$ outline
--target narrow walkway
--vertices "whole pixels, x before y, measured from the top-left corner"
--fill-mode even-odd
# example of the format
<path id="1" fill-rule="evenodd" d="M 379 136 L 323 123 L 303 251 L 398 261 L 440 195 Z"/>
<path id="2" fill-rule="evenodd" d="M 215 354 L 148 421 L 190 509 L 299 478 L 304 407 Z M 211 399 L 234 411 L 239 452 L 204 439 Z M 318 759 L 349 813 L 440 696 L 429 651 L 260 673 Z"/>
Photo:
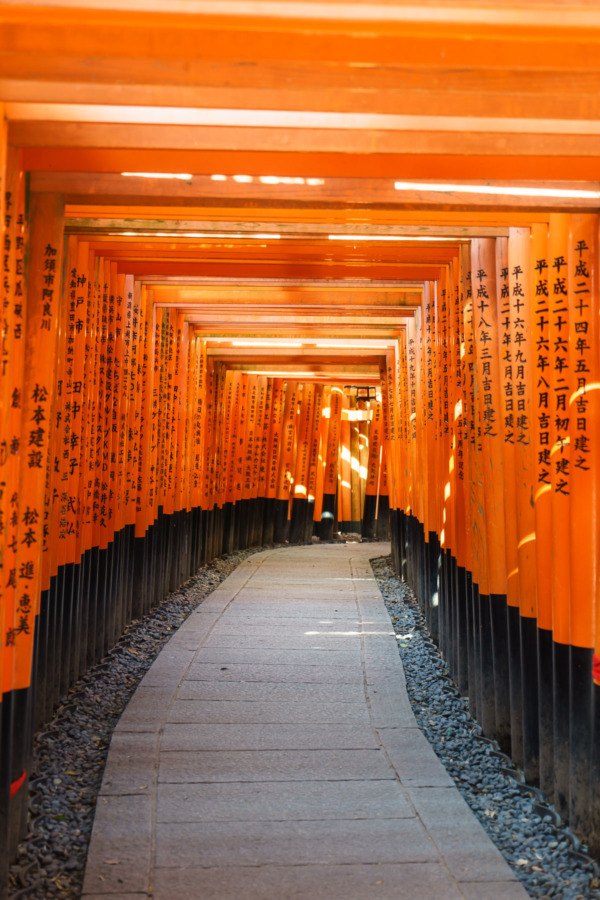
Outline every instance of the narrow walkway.
<path id="1" fill-rule="evenodd" d="M 527 896 L 458 793 L 416 725 L 407 698 L 402 667 L 390 621 L 369 566 L 368 558 L 389 552 L 388 544 L 344 544 L 271 550 L 251 556 L 194 612 L 158 657 L 135 694 L 114 733 L 95 820 L 83 895 L 86 900 L 239 900 L 405 900 L 524 900 Z"/>

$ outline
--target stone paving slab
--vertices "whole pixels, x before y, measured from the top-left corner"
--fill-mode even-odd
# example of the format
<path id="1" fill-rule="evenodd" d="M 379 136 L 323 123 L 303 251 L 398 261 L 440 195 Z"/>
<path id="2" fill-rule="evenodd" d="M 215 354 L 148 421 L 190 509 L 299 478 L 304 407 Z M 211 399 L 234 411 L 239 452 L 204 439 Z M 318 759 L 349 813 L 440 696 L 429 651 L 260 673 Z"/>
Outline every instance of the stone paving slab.
<path id="1" fill-rule="evenodd" d="M 360 645 L 354 650 L 310 648 L 300 650 L 294 649 L 281 650 L 277 649 L 266 648 L 248 649 L 240 649 L 228 647 L 210 647 L 202 648 L 196 656 L 195 662 L 215 662 L 221 665 L 236 664 L 251 664 L 293 666 L 301 665 L 318 666 L 352 666 L 355 662 L 360 666 Z"/>
<path id="2" fill-rule="evenodd" d="M 172 690 L 153 683 L 143 683 L 138 689 L 120 718 L 119 725 L 119 730 L 137 730 L 136 726 L 146 726 L 145 730 L 159 731 L 162 726 L 164 708 L 170 704 L 172 699 Z"/>
<path id="3" fill-rule="evenodd" d="M 315 703 L 310 701 L 301 702 L 243 701 L 181 699 L 177 698 L 171 705 L 167 719 L 168 723 L 239 724 L 290 724 L 294 723 L 319 724 L 337 724 L 354 723 L 369 724 L 369 711 L 364 702 L 360 703 L 345 703 L 341 709 L 339 704 L 328 702 Z"/>
<path id="4" fill-rule="evenodd" d="M 344 619 L 351 618 L 356 612 L 355 603 L 344 602 L 344 592 L 340 590 L 340 598 L 332 600 L 329 592 L 321 597 L 308 586 L 294 592 L 288 597 L 286 592 L 286 601 L 299 603 L 295 609 L 288 608 L 281 612 L 281 596 L 284 587 L 273 585 L 270 591 L 264 590 L 257 596 L 251 596 L 247 593 L 241 594 L 240 599 L 236 598 L 236 613 L 246 617 L 254 614 L 265 617 L 274 618 L 278 621 L 286 621 L 290 619 Z"/>
<path id="5" fill-rule="evenodd" d="M 282 592 L 289 593 L 289 599 L 313 603 L 332 609 L 338 607 L 349 611 L 353 609 L 355 599 L 346 591 L 351 578 L 321 578 L 309 576 L 301 579 L 274 569 L 269 570 L 265 565 L 261 581 L 257 575 L 239 589 L 239 600 L 242 605 L 255 601 L 269 605 L 280 600 Z"/>
<path id="6" fill-rule="evenodd" d="M 322 750 L 262 750 L 252 751 L 236 750 L 181 752 L 174 751 L 161 754 L 158 778 L 161 782 L 182 783 L 189 784 L 200 781 L 214 783 L 225 781 L 245 782 L 292 781 L 376 780 L 389 778 L 389 762 L 381 749 L 346 750 L 342 749 Z M 111 788 L 116 782 L 116 772 L 111 779 Z"/>
<path id="7" fill-rule="evenodd" d="M 326 702 L 338 704 L 364 702 L 364 683 L 360 681 L 345 683 L 328 683 L 324 684 L 299 682 L 286 683 L 261 681 L 234 681 L 222 679 L 218 681 L 183 680 L 177 692 L 177 699 L 192 700 L 221 700 L 288 702 L 311 702 L 317 706 Z"/>
<path id="8" fill-rule="evenodd" d="M 398 783 L 391 778 L 377 781 L 288 782 L 196 784 L 159 784 L 157 806 L 157 822 L 235 821 L 240 822 L 345 819 L 367 819 L 371 820 L 414 817 L 414 811 Z"/>
<path id="9" fill-rule="evenodd" d="M 524 900 L 527 896 L 458 793 L 415 722 L 408 699 L 395 636 L 367 560 L 389 553 L 389 545 L 353 543 L 263 551 L 248 559 L 200 605 L 168 643 L 146 675 L 115 730 L 97 808 L 84 885 L 83 900 L 240 900 L 425 900 Z"/>
<path id="10" fill-rule="evenodd" d="M 179 900 L 198 897 L 204 900 L 240 900 L 241 892 L 244 900 L 333 900 L 431 900 L 462 900 L 463 896 L 455 885 L 449 881 L 447 873 L 439 863 L 408 863 L 402 864 L 340 865 L 320 866 L 231 866 L 216 868 L 157 868 L 155 872 L 154 893 L 155 900 Z"/>
<path id="11" fill-rule="evenodd" d="M 285 650 L 285 655 L 289 655 L 290 651 L 341 651 L 361 654 L 360 633 L 331 635 L 323 632 L 307 631 L 305 626 L 296 634 L 290 634 L 289 630 L 277 629 L 261 629 L 260 634 L 225 634 L 212 632 L 204 643 L 199 659 L 204 659 L 204 650 L 208 649 L 252 651 L 261 651 L 267 647 L 272 651 L 277 650 Z"/>
<path id="12" fill-rule="evenodd" d="M 264 664 L 218 663 L 199 662 L 191 664 L 185 676 L 186 681 L 202 680 L 215 681 L 257 681 L 261 682 L 335 684 L 340 683 L 363 684 L 365 676 L 358 665 L 351 666 L 285 665 Z M 154 684 L 158 682 L 150 680 L 145 683 Z"/>
<path id="13" fill-rule="evenodd" d="M 370 726 L 345 725 L 243 724 L 225 724 L 213 725 L 209 728 L 200 724 L 178 724 L 166 723 L 161 748 L 163 752 L 174 750 L 228 750 L 234 747 L 247 750 L 288 749 L 361 749 L 378 748 L 381 743 Z"/>
<path id="14" fill-rule="evenodd" d="M 371 820 L 367 834 L 363 822 L 354 820 L 273 822 L 267 821 L 245 822 L 207 822 L 157 825 L 157 867 L 227 866 L 231 858 L 230 843 L 235 843 L 237 865 L 335 865 L 439 861 L 433 842 L 423 841 L 422 829 L 414 818 Z"/>
<path id="15" fill-rule="evenodd" d="M 387 626 L 389 632 L 391 624 L 383 618 L 366 622 L 354 616 L 330 618 L 313 618 L 302 615 L 294 616 L 262 617 L 258 615 L 235 615 L 229 611 L 222 614 L 216 622 L 212 633 L 232 635 L 245 634 L 261 634 L 266 628 L 275 634 L 279 631 L 284 633 L 312 631 L 318 633 L 332 634 L 349 632 L 354 635 L 361 628 L 368 630 L 370 626 L 374 624 Z"/>
<path id="16" fill-rule="evenodd" d="M 413 717 L 412 723 L 413 727 L 389 728 L 379 729 L 379 734 L 383 741 L 388 756 L 403 785 L 407 787 L 431 787 L 454 788 L 454 781 L 440 763 L 438 758 L 420 729 L 416 725 Z M 414 803 L 416 795 L 411 797 Z M 418 811 L 422 805 L 419 801 Z"/>
<path id="17" fill-rule="evenodd" d="M 173 649 L 170 641 L 157 658 L 142 680 L 140 685 L 145 686 L 168 687 L 179 682 L 195 658 L 195 651 L 186 650 L 179 647 Z"/>
<path id="18" fill-rule="evenodd" d="M 124 731 L 119 731 L 112 736 L 111 749 L 104 772 L 100 795 L 139 795 L 149 793 L 155 790 L 159 741 L 159 734 L 152 732 L 143 734 Z"/>
<path id="19" fill-rule="evenodd" d="M 150 883 L 152 837 L 154 828 L 152 812 L 153 798 L 147 794 L 143 796 L 99 796 L 96 808 L 93 829 L 93 844 L 88 855 L 83 891 L 83 897 L 90 893 L 141 892 L 148 891 Z"/>
<path id="20" fill-rule="evenodd" d="M 435 786 L 407 788 L 407 793 L 427 831 L 438 848 L 452 874 L 461 882 L 491 882 L 503 880 L 518 882 L 499 851 L 491 841 L 454 786 L 441 787 Z"/>

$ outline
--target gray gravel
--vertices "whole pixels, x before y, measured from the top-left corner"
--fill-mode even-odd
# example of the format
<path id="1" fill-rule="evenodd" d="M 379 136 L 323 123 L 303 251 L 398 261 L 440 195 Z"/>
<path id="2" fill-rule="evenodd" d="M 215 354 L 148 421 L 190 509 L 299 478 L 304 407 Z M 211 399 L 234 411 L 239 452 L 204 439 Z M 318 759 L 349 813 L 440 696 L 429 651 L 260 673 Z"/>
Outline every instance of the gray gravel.
<path id="1" fill-rule="evenodd" d="M 29 803 L 29 831 L 18 849 L 17 860 L 10 869 L 9 900 L 47 900 L 54 897 L 75 900 L 80 897 L 97 796 L 101 783 L 112 732 L 136 687 L 163 646 L 193 610 L 245 559 L 258 550 L 243 550 L 220 558 L 201 568 L 196 575 L 176 591 L 170 594 L 143 619 L 132 622 L 116 645 L 100 663 L 91 669 L 61 700 L 54 717 L 44 729 L 36 735 Z"/>
<path id="2" fill-rule="evenodd" d="M 397 578 L 387 558 L 377 558 L 371 564 L 391 617 L 405 671 L 409 698 L 418 723 L 472 810 L 513 869 L 531 897 L 564 900 L 600 900 L 600 868 L 586 854 L 587 849 L 562 824 L 553 807 L 543 804 L 540 793 L 518 782 L 523 777 L 495 743 L 482 738 L 479 724 L 471 717 L 467 700 L 461 696 L 450 677 L 448 668 L 430 637 L 412 590 Z M 514 776 L 507 775 L 502 769 L 514 770 Z"/>

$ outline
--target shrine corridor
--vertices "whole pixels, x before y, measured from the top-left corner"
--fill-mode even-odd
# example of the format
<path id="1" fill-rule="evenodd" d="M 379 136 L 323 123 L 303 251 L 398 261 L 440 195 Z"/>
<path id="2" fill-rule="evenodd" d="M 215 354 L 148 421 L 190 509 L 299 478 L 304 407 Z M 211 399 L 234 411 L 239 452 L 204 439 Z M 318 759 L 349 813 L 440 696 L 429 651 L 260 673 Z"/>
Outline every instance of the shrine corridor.
<path id="1" fill-rule="evenodd" d="M 414 733 L 390 634 L 307 635 L 308 624 L 344 592 L 343 620 L 377 612 L 371 581 L 335 581 L 365 568 L 368 549 L 336 547 L 340 535 L 389 542 L 396 578 L 412 587 L 427 626 L 471 715 L 571 830 L 600 859 L 600 51 L 600 0 L 386 0 L 368 4 L 351 0 L 3 0 L 0 5 L 0 222 L 2 230 L 0 356 L 0 898 L 4 897 L 35 798 L 34 741 L 79 680 L 104 660 L 122 634 L 207 564 L 238 551 L 263 548 L 191 618 L 149 675 L 118 730 L 115 754 L 141 715 L 135 760 L 150 766 L 145 698 L 167 692 L 159 757 L 157 814 L 141 813 L 139 867 L 159 875 L 180 859 L 159 842 L 148 857 L 149 822 L 163 835 L 204 830 L 200 858 L 235 877 L 220 840 L 225 795 L 237 802 L 239 865 L 270 827 L 288 867 L 362 845 L 363 811 L 370 829 L 363 845 L 394 868 L 387 841 L 374 839 L 382 820 L 420 854 L 421 871 L 447 880 L 447 898 L 463 878 L 416 799 L 450 787 L 408 783 L 393 733 Z M 343 734 L 349 777 L 337 780 L 330 755 L 299 790 L 284 756 L 318 735 L 317 755 L 330 750 L 319 708 L 331 712 L 330 734 Z M 259 627 L 280 698 L 267 701 L 251 666 Z M 244 891 L 267 892 L 268 865 L 249 872 Z M 274 779 L 255 797 L 253 783 L 264 774 L 264 753 L 272 753 Z M 42 859 L 63 823 L 51 817 L 40 843 Z M 284 680 L 298 668 L 319 682 L 299 681 L 293 698 Z M 384 669 L 389 705 L 369 691 Z M 203 730 L 201 717 L 218 708 L 232 714 Z M 235 735 L 240 770 L 233 772 L 226 730 Z M 250 580 L 226 609 L 219 606 L 247 574 Z M 294 588 L 314 571 L 322 566 L 310 592 Z M 188 744 L 208 768 L 187 767 Z M 100 811 L 119 802 L 106 785 Z M 293 818 L 315 812 L 305 834 Z M 354 724 L 339 725 L 338 704 Z M 343 793 L 356 776 L 357 795 Z M 243 722 L 251 706 L 259 721 Z"/>

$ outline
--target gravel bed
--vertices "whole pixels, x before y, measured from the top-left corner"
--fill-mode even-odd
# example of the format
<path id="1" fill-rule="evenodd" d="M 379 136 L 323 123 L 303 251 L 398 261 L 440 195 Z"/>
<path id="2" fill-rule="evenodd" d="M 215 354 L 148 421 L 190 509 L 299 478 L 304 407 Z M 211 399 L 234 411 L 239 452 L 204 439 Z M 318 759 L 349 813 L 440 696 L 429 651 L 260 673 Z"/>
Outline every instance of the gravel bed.
<path id="1" fill-rule="evenodd" d="M 47 900 L 54 897 L 72 900 L 80 898 L 97 797 L 101 783 L 112 732 L 135 689 L 161 649 L 192 611 L 244 560 L 258 550 L 254 549 L 236 552 L 218 559 L 203 567 L 186 583 L 169 595 L 145 617 L 130 624 L 116 645 L 100 663 L 88 671 L 60 701 L 54 717 L 35 737 L 34 758 L 30 788 L 28 833 L 19 846 L 16 860 L 9 873 L 9 900 Z"/>
<path id="2" fill-rule="evenodd" d="M 554 809 L 543 802 L 539 793 L 518 782 L 519 772 L 513 778 L 501 770 L 516 768 L 495 743 L 482 738 L 480 725 L 470 716 L 468 701 L 459 694 L 450 677 L 448 667 L 431 639 L 412 590 L 397 578 L 387 556 L 370 561 L 391 617 L 405 671 L 409 698 L 418 723 L 463 796 L 490 837 L 502 853 L 531 897 L 564 900 L 600 900 L 600 867 L 584 853 L 588 850 L 560 822 Z"/>

